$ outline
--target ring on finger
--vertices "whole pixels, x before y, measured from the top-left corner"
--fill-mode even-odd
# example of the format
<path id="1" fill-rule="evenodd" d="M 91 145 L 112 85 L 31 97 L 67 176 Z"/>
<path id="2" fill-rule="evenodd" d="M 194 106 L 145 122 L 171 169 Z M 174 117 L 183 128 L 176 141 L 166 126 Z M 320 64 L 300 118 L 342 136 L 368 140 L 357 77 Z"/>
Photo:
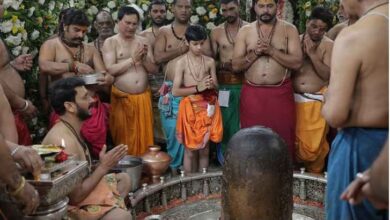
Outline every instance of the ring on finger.
<path id="1" fill-rule="evenodd" d="M 363 174 L 359 172 L 356 174 L 356 178 L 361 179 L 365 178 L 364 177 L 364 174 Z"/>

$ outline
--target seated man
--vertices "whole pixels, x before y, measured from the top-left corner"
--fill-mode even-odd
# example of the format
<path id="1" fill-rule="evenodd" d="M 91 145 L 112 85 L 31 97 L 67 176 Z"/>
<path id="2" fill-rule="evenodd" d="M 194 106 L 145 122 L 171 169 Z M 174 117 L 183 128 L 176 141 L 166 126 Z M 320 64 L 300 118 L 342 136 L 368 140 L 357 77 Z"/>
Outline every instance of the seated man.
<path id="1" fill-rule="evenodd" d="M 221 142 L 222 138 L 223 130 L 221 112 L 218 102 L 216 88 L 218 87 L 216 73 L 215 63 L 213 59 L 202 54 L 202 46 L 207 38 L 207 34 L 204 28 L 198 25 L 192 25 L 187 28 L 185 35 L 187 41 L 189 45 L 189 51 L 185 54 L 178 58 L 174 79 L 172 93 L 173 96 L 184 96 L 180 103 L 177 119 L 177 129 L 176 134 L 178 141 L 185 146 L 184 161 L 184 170 L 189 173 L 198 171 L 198 169 L 207 168 L 209 163 L 209 140 L 217 143 Z"/>
<path id="2" fill-rule="evenodd" d="M 127 195 L 130 190 L 130 182 L 128 174 L 110 174 L 106 175 L 127 153 L 127 146 L 122 144 L 117 146 L 107 153 L 105 145 L 100 153 L 100 162 L 94 171 L 79 185 L 68 195 L 70 200 L 69 215 L 78 219 L 131 219 L 130 213 L 126 211 L 123 198 Z M 50 89 L 49 96 L 52 107 L 57 114 L 60 115 L 60 121 L 54 125 L 45 138 L 42 143 L 45 144 L 65 145 L 65 153 L 75 155 L 76 160 L 87 160 L 91 167 L 91 158 L 89 150 L 81 136 L 80 131 L 84 120 L 92 116 L 90 110 L 92 102 L 92 99 L 84 85 L 84 81 L 81 78 L 71 77 L 69 78 L 61 79 L 54 83 Z"/>

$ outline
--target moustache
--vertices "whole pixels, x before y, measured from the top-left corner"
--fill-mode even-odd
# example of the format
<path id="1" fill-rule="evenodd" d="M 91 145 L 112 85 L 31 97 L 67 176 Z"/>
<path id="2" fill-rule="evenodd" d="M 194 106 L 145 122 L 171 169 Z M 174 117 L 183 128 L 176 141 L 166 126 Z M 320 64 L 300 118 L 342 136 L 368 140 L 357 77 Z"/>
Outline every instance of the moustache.
<path id="1" fill-rule="evenodd" d="M 271 14 L 266 13 L 264 14 L 263 14 L 259 17 L 269 16 L 270 18 Z"/>

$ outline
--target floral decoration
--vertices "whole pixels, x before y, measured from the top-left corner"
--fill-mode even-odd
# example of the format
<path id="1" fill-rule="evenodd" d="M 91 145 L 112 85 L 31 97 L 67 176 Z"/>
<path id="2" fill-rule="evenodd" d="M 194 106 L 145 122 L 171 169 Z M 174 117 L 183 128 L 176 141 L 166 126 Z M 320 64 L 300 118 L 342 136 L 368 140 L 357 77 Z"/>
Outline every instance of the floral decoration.
<path id="1" fill-rule="evenodd" d="M 323 6 L 329 8 L 330 10 L 333 14 L 334 15 L 333 24 L 336 24 L 338 21 L 337 17 L 337 13 L 339 9 L 339 1 L 335 0 L 298 0 L 297 7 L 299 17 L 298 24 L 298 28 L 301 34 L 305 31 L 306 27 L 306 21 L 309 16 L 310 16 L 312 9 L 316 6 Z"/>

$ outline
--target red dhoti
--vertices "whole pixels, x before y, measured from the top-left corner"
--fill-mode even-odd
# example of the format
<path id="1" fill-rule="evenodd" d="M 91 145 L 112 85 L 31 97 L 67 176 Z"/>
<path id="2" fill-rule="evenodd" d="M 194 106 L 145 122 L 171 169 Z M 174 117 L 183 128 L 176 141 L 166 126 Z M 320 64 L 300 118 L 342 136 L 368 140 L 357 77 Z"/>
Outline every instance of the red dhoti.
<path id="1" fill-rule="evenodd" d="M 294 149 L 296 120 L 295 105 L 291 80 L 287 79 L 279 86 L 263 86 L 244 83 L 242 88 L 240 102 L 240 114 L 241 128 L 245 128 L 257 125 L 264 126 L 270 128 L 281 136 L 286 143 L 293 159 L 295 154 Z"/>
<path id="2" fill-rule="evenodd" d="M 23 118 L 21 114 L 17 112 L 13 112 L 15 120 L 15 123 L 18 135 L 18 144 L 27 146 L 32 145 L 32 141 L 28 127 Z"/>

